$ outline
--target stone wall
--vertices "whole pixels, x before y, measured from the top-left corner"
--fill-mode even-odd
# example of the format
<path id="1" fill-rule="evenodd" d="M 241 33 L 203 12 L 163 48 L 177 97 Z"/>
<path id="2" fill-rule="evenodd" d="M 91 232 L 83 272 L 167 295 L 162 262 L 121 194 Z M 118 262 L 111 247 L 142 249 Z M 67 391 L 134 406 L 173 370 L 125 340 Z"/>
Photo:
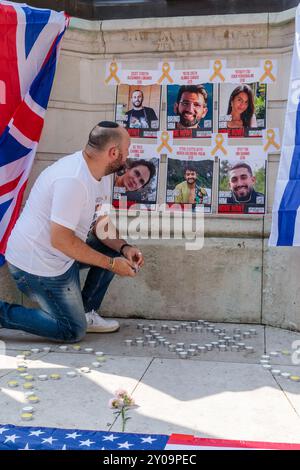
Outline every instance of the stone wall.
<path id="1" fill-rule="evenodd" d="M 73 18 L 63 41 L 63 46 L 42 137 L 26 195 L 40 171 L 57 159 L 82 147 L 92 126 L 101 119 L 114 119 L 115 88 L 103 86 L 106 61 L 115 58 L 130 66 L 140 61 L 147 62 L 152 69 L 163 58 L 174 61 L 177 68 L 200 67 L 208 68 L 209 59 L 226 58 L 228 66 L 258 65 L 260 60 L 269 57 L 278 59 L 279 75 L 277 83 L 268 88 L 268 127 L 279 127 L 282 137 L 287 96 L 294 29 L 295 8 L 282 13 L 123 20 L 92 22 Z M 267 203 L 268 213 L 264 216 L 228 216 L 216 214 L 213 206 L 213 213 L 205 217 L 205 242 L 203 250 L 187 252 L 184 248 L 184 240 L 143 240 L 139 243 L 146 253 L 146 267 L 136 279 L 115 279 L 103 304 L 103 310 L 107 315 L 172 319 L 188 319 L 205 318 L 214 321 L 261 323 L 300 330 L 300 316 L 298 312 L 298 279 L 300 251 L 295 248 L 268 248 L 267 241 L 269 235 L 275 182 L 280 154 L 274 152 L 268 159 L 267 186 L 268 190 Z M 3 268 L 1 272 L 0 297 L 20 301 L 19 297 Z M 163 203 L 166 162 L 162 159 L 160 171 L 161 180 L 159 199 Z M 217 186 L 215 180 L 214 197 L 216 202 Z"/>

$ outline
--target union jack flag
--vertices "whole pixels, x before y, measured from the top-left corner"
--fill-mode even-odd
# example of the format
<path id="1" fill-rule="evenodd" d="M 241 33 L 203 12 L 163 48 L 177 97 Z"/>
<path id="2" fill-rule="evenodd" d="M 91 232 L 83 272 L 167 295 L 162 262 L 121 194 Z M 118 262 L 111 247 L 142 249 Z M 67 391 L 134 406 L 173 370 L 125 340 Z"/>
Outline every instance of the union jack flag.
<path id="1" fill-rule="evenodd" d="M 55 12 L 50 10 L 33 8 L 26 5 L 0 0 L 0 265 L 4 263 L 4 256 L 8 238 L 19 214 L 22 200 L 44 123 L 44 119 L 55 74 L 61 39 L 68 25 L 69 18 L 62 12 Z"/>

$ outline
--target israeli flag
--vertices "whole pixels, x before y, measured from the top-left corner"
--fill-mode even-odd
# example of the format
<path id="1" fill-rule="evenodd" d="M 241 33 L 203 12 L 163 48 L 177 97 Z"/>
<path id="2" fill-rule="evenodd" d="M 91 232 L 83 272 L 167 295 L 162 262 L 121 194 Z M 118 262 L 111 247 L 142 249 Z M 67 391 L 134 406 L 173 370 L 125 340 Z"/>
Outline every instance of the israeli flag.
<path id="1" fill-rule="evenodd" d="M 273 210 L 271 234 L 269 241 L 269 246 L 300 246 L 300 138 L 300 32 L 300 3 L 296 10 L 295 38 L 290 79 L 287 108 L 280 161 L 275 191 L 275 196 Z"/>

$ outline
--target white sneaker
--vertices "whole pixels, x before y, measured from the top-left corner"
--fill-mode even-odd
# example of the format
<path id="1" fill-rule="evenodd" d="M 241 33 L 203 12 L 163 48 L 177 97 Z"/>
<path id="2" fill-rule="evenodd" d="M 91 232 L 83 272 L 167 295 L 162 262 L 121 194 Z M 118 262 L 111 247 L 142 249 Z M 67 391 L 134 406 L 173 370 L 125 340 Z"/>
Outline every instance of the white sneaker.
<path id="1" fill-rule="evenodd" d="M 102 317 L 94 310 L 91 311 L 86 313 L 87 325 L 88 323 L 87 329 L 87 333 L 104 333 L 113 332 L 118 330 L 120 326 L 118 321 L 114 320 L 107 320 Z"/>

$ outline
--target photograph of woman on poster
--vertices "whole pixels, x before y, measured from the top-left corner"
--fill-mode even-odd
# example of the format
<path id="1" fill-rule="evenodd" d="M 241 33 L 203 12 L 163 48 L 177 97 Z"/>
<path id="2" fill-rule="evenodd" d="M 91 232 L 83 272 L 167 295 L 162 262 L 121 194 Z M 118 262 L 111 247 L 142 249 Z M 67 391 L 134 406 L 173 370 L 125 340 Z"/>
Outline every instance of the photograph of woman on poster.
<path id="1" fill-rule="evenodd" d="M 252 83 L 237 85 L 224 83 L 219 86 L 219 132 L 223 133 L 227 133 L 229 137 L 262 137 L 262 130 L 266 128 L 266 84 L 258 83 Z"/>
<path id="2" fill-rule="evenodd" d="M 254 98 L 252 90 L 249 85 L 244 84 L 236 87 L 231 94 L 228 105 L 227 114 L 232 119 L 227 121 L 227 128 L 239 128 L 244 127 L 257 128 L 257 122 L 254 107 Z"/>
<path id="3" fill-rule="evenodd" d="M 114 188 L 114 199 L 115 201 L 126 195 L 127 201 L 132 202 L 150 204 L 156 204 L 159 158 L 143 159 L 136 159 L 128 158 L 125 167 L 115 175 Z"/>
<path id="4" fill-rule="evenodd" d="M 155 174 L 156 172 L 155 165 L 150 161 L 142 159 L 140 160 L 132 160 L 127 162 L 125 169 L 118 173 L 117 174 L 114 185 L 116 187 L 121 187 L 125 188 L 125 192 L 132 191 L 136 191 L 146 186 Z"/>

